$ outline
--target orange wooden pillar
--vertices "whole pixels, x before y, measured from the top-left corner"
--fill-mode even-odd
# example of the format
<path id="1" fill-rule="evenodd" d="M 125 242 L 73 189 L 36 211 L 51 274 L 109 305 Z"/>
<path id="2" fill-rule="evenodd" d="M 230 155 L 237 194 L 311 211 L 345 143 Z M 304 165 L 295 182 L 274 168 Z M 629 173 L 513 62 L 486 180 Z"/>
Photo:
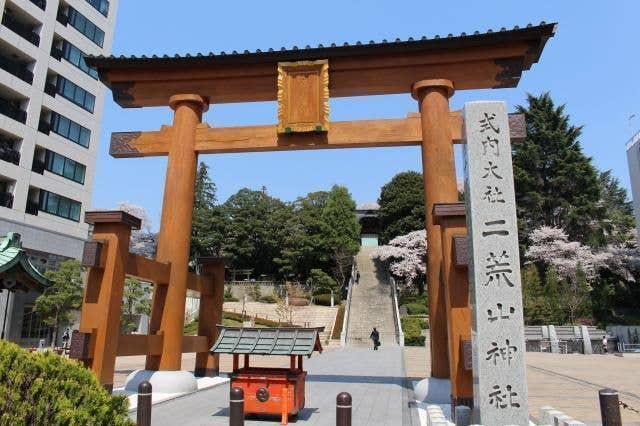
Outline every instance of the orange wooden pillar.
<path id="1" fill-rule="evenodd" d="M 427 258 L 427 279 L 429 302 L 431 369 L 431 377 L 449 378 L 447 350 L 447 324 L 441 276 L 442 246 L 440 228 L 433 220 L 432 213 L 434 203 L 457 202 L 457 190 L 452 140 L 449 122 L 449 104 L 448 99 L 454 92 L 452 81 L 436 78 L 435 80 L 422 80 L 412 84 L 412 96 L 418 100 L 421 114 L 422 144 L 422 159 L 425 197 L 425 209 L 428 253 Z"/>
<path id="2" fill-rule="evenodd" d="M 222 323 L 222 313 L 224 293 L 224 281 L 226 260 L 224 258 L 206 257 L 197 259 L 202 266 L 201 270 L 202 274 L 206 276 L 208 283 L 206 287 L 201 289 L 200 296 L 198 335 L 207 337 L 207 347 L 211 348 L 215 342 L 218 336 L 218 328 L 215 326 Z M 212 355 L 208 352 L 200 352 L 196 354 L 195 369 L 195 375 L 201 377 L 206 376 L 213 377 L 219 374 L 219 354 Z"/>
<path id="3" fill-rule="evenodd" d="M 440 225 L 442 241 L 443 257 L 442 265 L 444 288 L 444 300 L 446 309 L 448 338 L 449 370 L 450 374 L 452 406 L 460 405 L 473 406 L 473 380 L 470 355 L 469 349 L 465 357 L 465 345 L 471 345 L 471 312 L 469 294 L 468 272 L 466 258 L 466 236 L 465 203 L 434 204 L 433 216 L 436 223 Z"/>
<path id="4" fill-rule="evenodd" d="M 163 347 L 161 356 L 147 356 L 146 369 L 181 370 L 182 344 L 190 246 L 190 242 L 197 162 L 197 155 L 194 149 L 197 126 L 201 123 L 202 113 L 208 109 L 208 99 L 194 94 L 181 94 L 170 97 L 170 106 L 175 111 L 168 157 L 166 178 L 157 254 L 157 261 L 171 263 L 171 271 L 168 286 L 164 289 L 160 286 L 155 286 L 154 298 L 151 311 L 150 334 L 163 334 Z"/>
<path id="5" fill-rule="evenodd" d="M 108 391 L 113 390 L 113 378 L 120 331 L 120 317 L 126 267 L 129 254 L 129 246 L 131 230 L 140 228 L 141 220 L 122 211 L 97 211 L 85 213 L 85 222 L 94 225 L 93 241 L 86 244 L 83 259 L 83 265 L 92 266 L 88 268 L 79 328 L 80 333 L 90 333 L 86 357 L 83 361 L 87 367 L 90 367 Z"/>

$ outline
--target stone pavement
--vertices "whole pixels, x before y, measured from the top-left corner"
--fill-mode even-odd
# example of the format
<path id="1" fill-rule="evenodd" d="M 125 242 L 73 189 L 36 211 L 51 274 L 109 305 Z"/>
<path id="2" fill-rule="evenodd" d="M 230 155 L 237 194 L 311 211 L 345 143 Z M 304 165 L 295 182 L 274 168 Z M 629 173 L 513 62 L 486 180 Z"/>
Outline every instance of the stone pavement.
<path id="1" fill-rule="evenodd" d="M 412 424 L 407 408 L 409 393 L 406 384 L 402 348 L 396 347 L 385 347 L 376 352 L 366 348 L 352 347 L 332 350 L 306 360 L 305 368 L 308 372 L 306 395 L 306 406 L 297 420 L 290 420 L 291 425 L 335 425 L 335 407 L 336 395 L 344 390 L 352 394 L 353 400 L 353 425 L 386 425 L 391 426 Z M 155 426 L 178 424 L 182 426 L 197 425 L 228 424 L 229 386 L 220 386 L 153 406 L 152 423 Z M 280 425 L 279 419 L 248 419 L 245 425 Z M 255 365 L 261 365 L 259 357 L 253 357 Z"/>
<path id="2" fill-rule="evenodd" d="M 597 390 L 607 387 L 617 389 L 621 400 L 636 409 L 640 409 L 640 355 L 626 354 L 622 357 L 611 355 L 588 355 L 570 354 L 566 355 L 528 352 L 526 356 L 528 386 L 529 390 L 529 411 L 534 417 L 538 417 L 540 406 L 549 405 L 589 425 L 601 425 Z M 405 347 L 405 356 L 407 377 L 423 378 L 428 374 L 429 354 L 428 349 L 416 347 Z M 640 426 L 640 415 L 628 410 L 621 410 L 624 426 Z"/>

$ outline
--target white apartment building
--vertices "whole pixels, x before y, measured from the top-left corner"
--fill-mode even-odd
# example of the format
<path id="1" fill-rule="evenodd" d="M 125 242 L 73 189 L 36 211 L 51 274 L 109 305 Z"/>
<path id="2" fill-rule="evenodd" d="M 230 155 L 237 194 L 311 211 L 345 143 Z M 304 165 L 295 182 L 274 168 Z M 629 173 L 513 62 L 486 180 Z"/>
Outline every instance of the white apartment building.
<path id="1" fill-rule="evenodd" d="M 638 132 L 626 143 L 627 158 L 630 178 L 634 211 L 639 243 L 640 241 L 640 132 Z"/>
<path id="2" fill-rule="evenodd" d="M 80 258 L 89 226 L 83 222 L 84 212 L 91 206 L 94 175 L 105 92 L 96 71 L 85 64 L 83 55 L 110 55 L 119 0 L 0 0 L 1 23 L 0 28 L 0 237 L 11 231 L 21 234 L 23 247 L 28 249 L 31 261 L 36 267 L 45 269 L 66 258 Z M 35 329 L 41 327 L 28 313 L 36 295 L 4 292 L 0 292 L 0 327 L 7 306 L 6 336 L 19 343 L 28 344 L 41 333 Z M 9 295 L 13 300 L 7 304 Z"/>

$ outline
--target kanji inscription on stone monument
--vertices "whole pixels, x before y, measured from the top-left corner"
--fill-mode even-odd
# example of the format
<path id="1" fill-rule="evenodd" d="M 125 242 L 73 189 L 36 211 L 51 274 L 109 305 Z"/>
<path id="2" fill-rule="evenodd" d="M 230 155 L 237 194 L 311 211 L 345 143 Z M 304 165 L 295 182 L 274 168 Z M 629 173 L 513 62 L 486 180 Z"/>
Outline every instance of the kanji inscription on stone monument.
<path id="1" fill-rule="evenodd" d="M 528 425 L 527 388 L 524 355 L 525 351 L 517 225 L 508 119 L 505 102 L 471 102 L 465 104 L 464 115 L 466 141 L 465 162 L 465 194 L 467 209 L 467 224 L 471 237 L 469 277 L 473 309 L 472 336 L 474 391 L 474 421 L 485 425 Z"/>

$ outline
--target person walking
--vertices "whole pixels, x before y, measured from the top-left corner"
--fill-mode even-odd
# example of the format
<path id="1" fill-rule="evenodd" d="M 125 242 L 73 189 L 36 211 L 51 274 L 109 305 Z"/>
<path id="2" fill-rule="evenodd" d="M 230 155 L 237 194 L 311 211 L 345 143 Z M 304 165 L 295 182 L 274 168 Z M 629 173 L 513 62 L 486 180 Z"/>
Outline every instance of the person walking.
<path id="1" fill-rule="evenodd" d="M 373 350 L 378 350 L 378 348 L 380 345 L 380 340 L 379 333 L 375 327 L 374 326 L 373 330 L 370 335 L 370 339 L 372 339 L 373 343 Z"/>
<path id="2" fill-rule="evenodd" d="M 62 336 L 63 348 L 64 350 L 68 349 L 68 345 L 70 338 L 70 329 L 68 326 Z"/>
<path id="3" fill-rule="evenodd" d="M 608 352 L 608 343 L 606 334 L 605 334 L 602 339 L 603 354 L 607 354 Z"/>

